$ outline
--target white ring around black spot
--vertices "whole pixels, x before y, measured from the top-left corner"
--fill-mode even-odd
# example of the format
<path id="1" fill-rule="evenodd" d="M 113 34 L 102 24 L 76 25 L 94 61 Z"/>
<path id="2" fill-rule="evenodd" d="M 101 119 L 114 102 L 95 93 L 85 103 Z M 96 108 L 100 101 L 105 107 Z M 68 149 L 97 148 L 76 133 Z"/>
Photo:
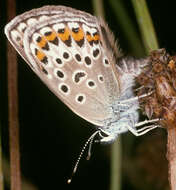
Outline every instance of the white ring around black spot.
<path id="1" fill-rule="evenodd" d="M 92 56 L 94 60 L 97 60 L 100 56 L 101 52 L 99 48 L 93 48 L 92 51 Z"/>
<path id="2" fill-rule="evenodd" d="M 77 70 L 73 73 L 72 78 L 72 79 L 75 84 L 79 84 L 87 78 L 87 73 L 83 70 Z"/>
<path id="3" fill-rule="evenodd" d="M 54 68 L 54 74 L 56 77 L 57 78 L 63 81 L 65 80 L 67 76 L 65 72 L 61 69 L 56 68 L 55 70 Z"/>
<path id="4" fill-rule="evenodd" d="M 86 100 L 86 95 L 81 93 L 79 94 L 77 94 L 75 99 L 77 103 L 82 104 L 84 104 Z"/>
<path id="5" fill-rule="evenodd" d="M 64 63 L 63 58 L 57 57 L 56 58 L 55 57 L 53 61 L 57 67 L 63 67 L 64 65 Z"/>
<path id="6" fill-rule="evenodd" d="M 59 91 L 62 93 L 66 95 L 69 95 L 70 93 L 70 88 L 67 84 L 63 83 L 60 83 L 58 87 Z"/>
<path id="7" fill-rule="evenodd" d="M 66 61 L 70 61 L 72 59 L 71 55 L 68 51 L 64 51 L 62 55 L 63 59 Z"/>
<path id="8" fill-rule="evenodd" d="M 77 52 L 74 56 L 77 63 L 82 64 L 82 58 L 80 54 L 78 53 Z"/>
<path id="9" fill-rule="evenodd" d="M 104 57 L 106 58 L 103 58 L 103 64 L 105 67 L 109 67 L 110 65 L 108 58 Z"/>
<path id="10" fill-rule="evenodd" d="M 98 75 L 98 80 L 101 84 L 102 83 L 104 82 L 104 78 L 103 75 Z"/>
<path id="11" fill-rule="evenodd" d="M 86 82 L 87 87 L 91 89 L 95 89 L 96 88 L 96 84 L 95 81 L 94 81 L 90 79 L 89 78 Z"/>
<path id="12" fill-rule="evenodd" d="M 84 58 L 85 66 L 91 68 L 93 64 L 92 65 L 92 61 L 90 57 L 91 56 L 85 56 Z"/>

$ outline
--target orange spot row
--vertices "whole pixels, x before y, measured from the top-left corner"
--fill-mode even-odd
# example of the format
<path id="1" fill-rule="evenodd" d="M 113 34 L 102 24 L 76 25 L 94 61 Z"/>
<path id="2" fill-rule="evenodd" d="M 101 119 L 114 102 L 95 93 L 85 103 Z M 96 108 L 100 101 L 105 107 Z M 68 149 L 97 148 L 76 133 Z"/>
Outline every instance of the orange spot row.
<path id="1" fill-rule="evenodd" d="M 80 29 L 79 27 L 78 32 L 76 32 L 70 31 L 68 27 L 65 27 L 64 31 L 63 33 L 59 33 L 58 31 L 57 35 L 55 32 L 50 32 L 52 33 L 46 36 L 42 36 L 39 42 L 37 42 L 37 44 L 40 48 L 44 48 L 46 46 L 47 42 L 47 41 L 51 41 L 56 40 L 54 39 L 58 36 L 61 40 L 65 42 L 65 41 L 69 40 L 70 34 L 74 40 L 78 42 L 79 41 L 83 39 L 84 37 L 84 32 L 81 27 Z M 100 38 L 99 34 L 95 34 L 93 37 L 91 34 L 86 34 L 86 38 L 88 42 L 97 41 L 101 40 L 100 39 Z"/>

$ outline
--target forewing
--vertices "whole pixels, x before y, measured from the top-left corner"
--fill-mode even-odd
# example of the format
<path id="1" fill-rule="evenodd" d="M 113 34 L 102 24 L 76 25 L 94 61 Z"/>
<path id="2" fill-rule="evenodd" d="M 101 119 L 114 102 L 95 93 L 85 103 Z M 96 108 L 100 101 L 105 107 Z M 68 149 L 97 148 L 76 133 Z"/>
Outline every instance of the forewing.
<path id="1" fill-rule="evenodd" d="M 115 99 L 117 99 L 119 95 L 119 88 L 118 79 L 115 72 L 114 57 L 113 53 L 106 44 L 103 38 L 104 33 L 107 30 L 103 31 L 99 21 L 93 16 L 84 12 L 78 11 L 73 9 L 60 6 L 55 7 L 51 6 L 33 10 L 18 17 L 11 21 L 7 26 L 5 30 L 8 38 L 25 60 L 27 61 L 34 71 L 50 89 L 58 97 L 74 112 L 83 118 L 97 125 L 102 126 L 105 120 L 111 117 L 111 105 Z"/>

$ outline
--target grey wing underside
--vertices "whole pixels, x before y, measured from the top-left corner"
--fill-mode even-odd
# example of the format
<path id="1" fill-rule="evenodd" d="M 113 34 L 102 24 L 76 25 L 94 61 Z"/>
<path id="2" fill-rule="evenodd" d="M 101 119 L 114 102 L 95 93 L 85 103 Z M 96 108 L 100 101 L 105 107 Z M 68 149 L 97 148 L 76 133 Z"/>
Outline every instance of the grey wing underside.
<path id="1" fill-rule="evenodd" d="M 104 125 L 105 120 L 111 118 L 112 114 L 111 105 L 119 98 L 120 94 L 118 74 L 115 67 L 115 62 L 116 58 L 120 55 L 117 48 L 115 42 L 113 45 L 113 36 L 106 25 L 102 20 L 100 21 L 95 17 L 94 17 L 89 14 L 70 8 L 59 6 L 49 6 L 38 9 L 35 9 L 17 17 L 8 24 L 5 29 L 5 32 L 9 40 L 15 48 L 25 60 L 33 70 L 48 87 L 53 93 L 67 105 L 70 109 L 81 117 L 96 125 L 100 126 Z M 87 93 L 87 102 L 84 106 L 79 106 L 74 103 L 69 97 L 65 98 L 58 91 L 55 82 L 49 80 L 42 72 L 40 67 L 41 63 L 31 54 L 30 47 L 30 43 L 32 33 L 36 31 L 36 28 L 49 23 L 58 18 L 58 14 L 67 16 L 78 16 L 83 15 L 83 21 L 85 18 L 86 21 L 99 26 L 100 36 L 102 40 L 102 44 L 103 48 L 101 48 L 102 54 L 98 60 L 94 61 L 97 65 L 102 57 L 102 56 L 106 55 L 111 63 L 109 68 L 102 67 L 98 67 L 97 71 L 95 70 L 91 72 L 90 77 L 95 77 L 93 76 L 99 73 L 102 73 L 104 77 L 104 85 L 98 87 L 93 93 L 89 93 L 85 90 L 83 90 L 83 93 Z M 28 26 L 20 31 L 18 29 L 18 33 L 12 34 L 13 29 L 19 27 L 19 22 L 23 22 L 25 20 Z M 31 25 L 27 23 L 28 20 L 32 18 L 37 18 L 38 20 L 41 15 L 43 15 L 43 20 L 39 21 L 37 25 L 32 23 Z M 72 93 L 75 93 L 81 89 L 84 89 L 81 85 L 80 88 L 74 88 Z M 18 41 L 13 38 L 14 35 L 19 35 Z M 68 70 L 71 72 L 74 68 L 70 67 Z M 110 40 L 108 40 L 107 36 L 111 36 Z"/>

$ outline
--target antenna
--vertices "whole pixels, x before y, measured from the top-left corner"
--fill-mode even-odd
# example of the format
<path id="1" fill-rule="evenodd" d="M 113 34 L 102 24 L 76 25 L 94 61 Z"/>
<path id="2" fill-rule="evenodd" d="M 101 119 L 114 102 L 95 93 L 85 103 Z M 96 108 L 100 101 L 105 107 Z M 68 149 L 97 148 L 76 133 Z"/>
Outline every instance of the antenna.
<path id="1" fill-rule="evenodd" d="M 89 138 L 84 145 L 80 153 L 76 162 L 73 170 L 72 173 L 71 177 L 67 180 L 67 183 L 70 184 L 72 180 L 73 175 L 76 173 L 79 163 L 86 148 L 89 143 L 89 148 L 88 153 L 87 160 L 89 160 L 91 155 L 91 150 L 94 137 L 99 133 L 100 133 L 99 129 L 98 131 L 94 132 Z"/>
<path id="2" fill-rule="evenodd" d="M 89 145 L 88 154 L 86 159 L 89 160 L 90 160 L 91 155 L 91 151 L 94 137 L 90 139 L 90 141 Z"/>

